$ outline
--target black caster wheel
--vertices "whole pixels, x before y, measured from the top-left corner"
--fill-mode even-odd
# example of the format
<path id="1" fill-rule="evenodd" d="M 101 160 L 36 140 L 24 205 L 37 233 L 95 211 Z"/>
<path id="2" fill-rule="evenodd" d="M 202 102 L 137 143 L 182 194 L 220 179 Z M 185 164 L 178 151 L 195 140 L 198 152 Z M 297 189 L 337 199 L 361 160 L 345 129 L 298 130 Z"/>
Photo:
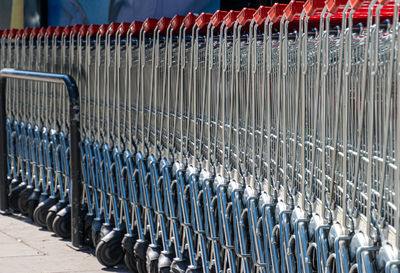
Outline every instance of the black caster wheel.
<path id="1" fill-rule="evenodd" d="M 102 226 L 103 222 L 101 218 L 95 218 L 92 223 L 91 226 L 91 239 L 94 245 L 95 248 L 101 239 L 100 233 Z"/>
<path id="2" fill-rule="evenodd" d="M 138 271 L 136 265 L 136 260 L 133 253 L 131 253 L 125 252 L 124 258 L 124 262 L 127 267 L 130 271 L 134 273 L 138 273 Z"/>
<path id="3" fill-rule="evenodd" d="M 27 187 L 26 183 L 21 183 L 11 188 L 11 190 L 9 194 L 9 205 L 10 207 L 13 211 L 18 213 L 22 211 L 20 210 L 19 205 L 19 196 L 22 191 Z"/>
<path id="4" fill-rule="evenodd" d="M 136 260 L 134 254 L 134 247 L 136 240 L 133 236 L 126 234 L 125 235 L 122 241 L 122 247 L 124 251 L 125 255 L 124 256 L 124 260 L 125 264 L 128 268 L 128 269 L 134 273 L 138 273 L 138 271 L 136 265 Z"/>
<path id="5" fill-rule="evenodd" d="M 91 230 L 94 217 L 94 215 L 86 214 L 85 213 L 84 222 L 85 235 L 84 233 L 85 244 L 90 246 L 91 247 L 95 247 L 93 243 L 91 233 L 92 235 L 92 230 Z"/>
<path id="6" fill-rule="evenodd" d="M 20 210 L 22 214 L 27 215 L 28 215 L 28 200 L 31 195 L 33 192 L 34 188 L 31 186 L 27 186 L 24 190 L 23 189 L 19 195 L 18 202 L 19 211 Z"/>
<path id="7" fill-rule="evenodd" d="M 172 260 L 173 262 L 173 257 L 174 257 L 172 253 L 162 253 L 159 255 L 158 264 L 158 272 L 162 273 L 167 272 L 169 273 L 171 268 Z"/>
<path id="8" fill-rule="evenodd" d="M 189 266 L 187 262 L 183 261 L 180 261 L 174 260 L 171 265 L 170 273 L 185 273 Z"/>
<path id="9" fill-rule="evenodd" d="M 39 204 L 43 202 L 49 198 L 51 196 L 47 193 L 43 193 L 43 191 L 39 198 Z"/>
<path id="10" fill-rule="evenodd" d="M 39 203 L 39 204 L 35 210 L 33 215 L 34 221 L 35 223 L 43 228 L 47 228 L 47 224 L 46 219 L 49 209 L 58 202 L 58 199 L 50 197 L 50 198 L 47 199 Z"/>
<path id="11" fill-rule="evenodd" d="M 123 232 L 119 230 L 113 230 L 107 234 L 99 243 L 96 248 L 96 256 L 98 261 L 103 265 L 107 267 L 113 267 L 121 263 L 124 257 L 124 253 L 121 244 L 123 237 Z"/>
<path id="12" fill-rule="evenodd" d="M 71 208 L 68 206 L 58 212 L 53 222 L 53 230 L 56 235 L 62 238 L 66 239 L 70 238 L 71 234 Z"/>
<path id="13" fill-rule="evenodd" d="M 33 220 L 34 220 L 33 215 L 35 210 L 39 203 L 39 199 L 41 194 L 39 190 L 34 190 L 32 194 L 30 196 L 27 201 L 27 209 L 28 217 Z"/>
<path id="14" fill-rule="evenodd" d="M 112 231 L 113 231 L 113 226 L 111 224 L 103 223 L 101 227 L 99 237 L 100 235 L 100 240 L 102 240 L 106 235 Z"/>
<path id="15" fill-rule="evenodd" d="M 147 241 L 139 240 L 137 240 L 134 247 L 134 254 L 136 262 L 136 266 L 138 273 L 148 273 L 146 269 L 146 254 L 148 246 L 149 245 Z"/>
<path id="16" fill-rule="evenodd" d="M 151 245 L 147 248 L 146 255 L 146 266 L 147 272 L 152 273 L 158 273 L 158 260 L 160 255 L 161 249 L 156 246 L 151 246 Z"/>
<path id="17" fill-rule="evenodd" d="M 57 213 L 67 206 L 67 203 L 65 202 L 58 202 L 58 203 L 52 206 L 48 211 L 46 218 L 46 224 L 47 228 L 49 231 L 53 231 L 53 223 Z"/>

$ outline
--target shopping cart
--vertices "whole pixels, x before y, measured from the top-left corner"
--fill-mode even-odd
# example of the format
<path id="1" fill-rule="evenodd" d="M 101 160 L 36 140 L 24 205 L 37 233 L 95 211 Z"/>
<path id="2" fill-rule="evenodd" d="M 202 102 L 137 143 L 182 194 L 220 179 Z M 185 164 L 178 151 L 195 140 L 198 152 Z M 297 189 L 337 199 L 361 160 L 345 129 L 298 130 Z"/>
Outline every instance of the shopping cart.
<path id="1" fill-rule="evenodd" d="M 1 66 L 68 74 L 75 78 L 81 94 L 80 147 L 83 193 L 78 197 L 86 242 L 96 247 L 96 256 L 103 265 L 112 267 L 124 260 L 129 269 L 135 272 L 396 272 L 399 268 L 399 168 L 400 160 L 398 98 L 398 1 L 314 1 L 308 0 L 244 10 L 156 19 L 130 23 L 3 31 L 0 45 Z M 66 89 L 50 84 L 11 80 L 7 86 L 7 184 L 11 184 L 10 207 L 32 217 L 37 224 L 48 228 L 64 238 L 69 236 L 69 222 L 73 197 L 71 193 L 70 140 Z"/>

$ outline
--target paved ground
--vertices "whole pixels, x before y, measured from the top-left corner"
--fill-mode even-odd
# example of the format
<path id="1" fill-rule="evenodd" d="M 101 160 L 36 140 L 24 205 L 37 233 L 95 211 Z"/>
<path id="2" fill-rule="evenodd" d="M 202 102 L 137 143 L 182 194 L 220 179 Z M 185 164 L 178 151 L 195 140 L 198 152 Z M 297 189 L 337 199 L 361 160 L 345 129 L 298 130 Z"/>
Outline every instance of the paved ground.
<path id="1" fill-rule="evenodd" d="M 51 233 L 36 226 L 29 220 L 25 217 L 21 217 L 16 215 L 10 216 L 4 216 L 0 215 L 0 273 L 70 273 L 119 272 L 129 272 L 124 266 L 111 269 L 102 267 L 91 251 L 83 252 L 78 252 L 67 246 L 68 242 L 56 237 Z"/>

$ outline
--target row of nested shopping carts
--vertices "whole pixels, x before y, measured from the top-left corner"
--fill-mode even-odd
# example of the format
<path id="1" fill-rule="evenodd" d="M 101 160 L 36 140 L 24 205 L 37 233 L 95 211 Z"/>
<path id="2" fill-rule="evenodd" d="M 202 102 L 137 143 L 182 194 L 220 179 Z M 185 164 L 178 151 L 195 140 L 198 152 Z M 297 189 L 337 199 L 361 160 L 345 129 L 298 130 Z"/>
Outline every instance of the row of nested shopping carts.
<path id="1" fill-rule="evenodd" d="M 80 92 L 80 115 L 82 175 L 83 192 L 81 204 L 84 217 L 86 242 L 96 247 L 96 257 L 104 266 L 114 266 L 123 261 L 132 272 L 212 272 L 303 273 L 400 272 L 399 247 L 400 126 L 399 65 L 399 1 L 371 0 L 308 0 L 251 9 L 210 14 L 179 16 L 128 23 L 2 31 L 0 47 L 0 67 L 68 74 L 75 78 Z M 6 86 L 8 174 L 10 207 L 29 216 L 38 224 L 65 238 L 70 235 L 70 142 L 66 88 L 56 84 L 12 79 Z"/>

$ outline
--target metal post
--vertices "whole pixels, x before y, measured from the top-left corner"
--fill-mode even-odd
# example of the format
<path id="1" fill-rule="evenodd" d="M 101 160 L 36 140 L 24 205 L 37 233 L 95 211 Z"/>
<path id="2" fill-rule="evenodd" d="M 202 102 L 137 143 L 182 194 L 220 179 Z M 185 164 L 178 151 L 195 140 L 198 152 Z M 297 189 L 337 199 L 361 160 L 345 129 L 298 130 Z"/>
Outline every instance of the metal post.
<path id="1" fill-rule="evenodd" d="M 6 137 L 7 139 L 6 132 L 6 113 L 5 109 L 6 103 L 5 97 L 6 82 L 6 78 L 0 76 L 0 176 L 3 181 L 0 184 L 0 214 L 9 214 L 9 209 L 8 190 L 9 186 L 6 178 L 7 176 L 7 142 Z"/>
<path id="2" fill-rule="evenodd" d="M 7 175 L 7 169 L 6 160 L 7 156 L 6 137 L 6 114 L 5 110 L 6 96 L 6 82 L 8 78 L 24 80 L 38 81 L 42 82 L 63 84 L 67 87 L 69 99 L 70 117 L 69 115 L 70 131 L 70 139 L 71 161 L 70 159 L 71 181 L 71 236 L 72 246 L 79 249 L 83 247 L 84 235 L 83 219 L 81 216 L 81 199 L 82 195 L 81 172 L 80 141 L 80 113 L 79 94 L 77 86 L 74 79 L 70 75 L 61 74 L 38 72 L 10 69 L 5 68 L 0 71 L 0 177 L 4 179 Z M 8 185 L 5 183 L 0 183 L 0 213 L 7 213 L 9 208 L 8 203 Z"/>

